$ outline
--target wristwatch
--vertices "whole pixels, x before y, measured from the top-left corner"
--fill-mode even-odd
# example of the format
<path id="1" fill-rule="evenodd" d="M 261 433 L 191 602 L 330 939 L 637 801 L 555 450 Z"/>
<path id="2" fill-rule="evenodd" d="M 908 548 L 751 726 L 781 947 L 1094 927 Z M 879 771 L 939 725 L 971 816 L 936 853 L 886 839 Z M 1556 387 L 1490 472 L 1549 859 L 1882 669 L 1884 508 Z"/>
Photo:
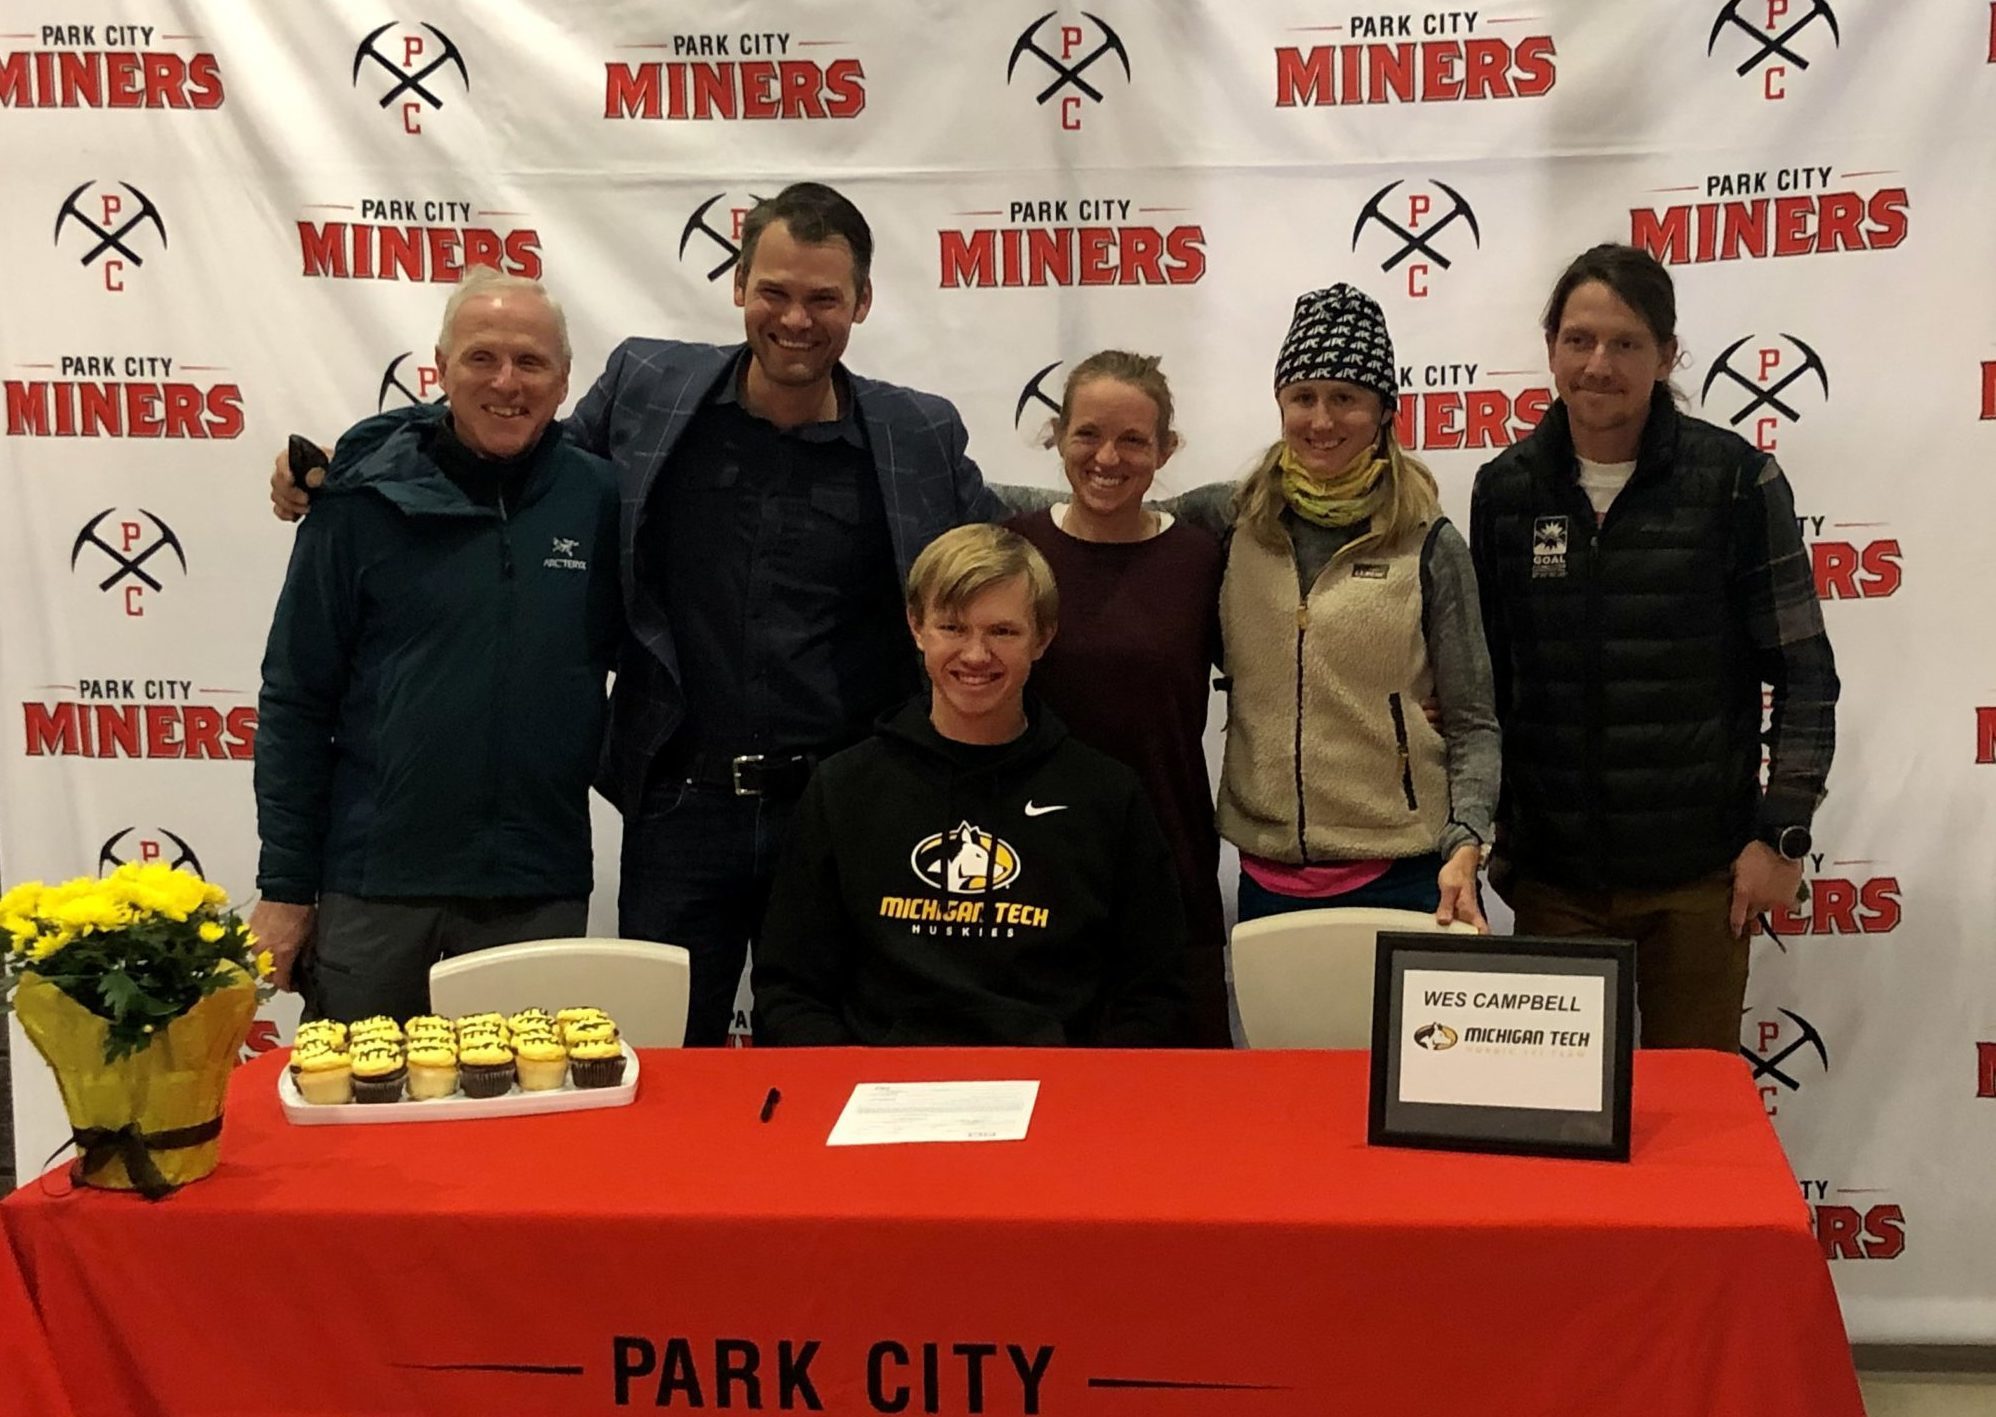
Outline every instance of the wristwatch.
<path id="1" fill-rule="evenodd" d="M 1798 825 L 1791 825 L 1784 827 L 1771 827 L 1762 829 L 1757 838 L 1789 862 L 1799 862 L 1806 858 L 1812 848 L 1813 840 L 1808 828 Z"/>

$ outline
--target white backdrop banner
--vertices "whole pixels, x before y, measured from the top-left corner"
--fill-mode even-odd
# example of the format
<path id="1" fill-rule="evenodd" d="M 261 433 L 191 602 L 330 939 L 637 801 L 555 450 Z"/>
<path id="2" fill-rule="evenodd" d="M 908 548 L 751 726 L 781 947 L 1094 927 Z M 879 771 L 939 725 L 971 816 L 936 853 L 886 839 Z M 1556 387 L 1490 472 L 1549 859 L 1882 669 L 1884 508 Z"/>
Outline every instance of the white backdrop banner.
<path id="1" fill-rule="evenodd" d="M 1106 344 L 1163 354 L 1187 437 L 1163 490 L 1236 475 L 1275 432 L 1271 364 L 1296 293 L 1348 279 L 1384 302 L 1403 366 L 1403 437 L 1431 461 L 1459 518 L 1477 466 L 1533 425 L 1551 398 L 1537 317 L 1563 261 L 1601 239 L 1641 242 L 1675 269 L 1690 405 L 1782 457 L 1845 680 L 1839 754 L 1807 876 L 1809 900 L 1757 946 L 1741 1040 L 1796 1171 L 1858 1339 L 1996 1342 L 1996 1232 L 1985 1178 L 1996 1162 L 1996 974 L 1987 963 L 1996 821 L 1996 649 L 1980 567 L 1996 510 L 1995 7 L 1985 0 L 1518 0 L 1493 10 L 1292 0 L 1093 0 L 1088 10 L 1033 1 L 654 4 L 473 0 L 0 2 L 1 245 L 13 283 L 0 324 L 0 709 L 13 723 L 0 756 L 0 863 L 7 879 L 60 878 L 139 858 L 189 862 L 248 901 L 257 857 L 250 783 L 260 652 L 292 537 L 266 510 L 269 460 L 294 429 L 327 441 L 359 416 L 437 394 L 432 348 L 442 302 L 468 262 L 546 278 L 572 314 L 578 396 L 622 336 L 739 337 L 730 284 L 746 205 L 804 175 L 834 181 L 868 213 L 878 241 L 875 309 L 848 352 L 853 367 L 955 399 L 989 479 L 1053 485 L 1059 468 L 1038 442 L 1067 363 Z M 51 1085 L 15 1033 L 18 1165 L 30 1175 L 66 1133 Z M 280 1000 L 260 1022 L 253 1050 L 288 1039 L 296 1006 Z M 599 859 L 614 872 L 615 820 L 599 811 Z M 604 878 L 595 919 L 610 929 L 615 881 Z"/>

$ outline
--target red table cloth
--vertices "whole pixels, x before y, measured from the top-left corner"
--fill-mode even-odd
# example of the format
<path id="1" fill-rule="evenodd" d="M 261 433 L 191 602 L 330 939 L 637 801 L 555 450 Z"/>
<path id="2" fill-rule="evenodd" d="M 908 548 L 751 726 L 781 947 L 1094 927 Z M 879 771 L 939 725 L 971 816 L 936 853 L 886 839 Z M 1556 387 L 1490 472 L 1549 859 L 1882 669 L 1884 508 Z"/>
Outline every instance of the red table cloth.
<path id="1" fill-rule="evenodd" d="M 1797 1188 L 1740 1060 L 1706 1052 L 1638 1055 L 1630 1164 L 1368 1148 L 1364 1054 L 1315 1052 L 871 1051 L 647 1051 L 638 1102 L 627 1109 L 449 1124 L 300 1128 L 286 1124 L 273 1093 L 282 1053 L 257 1060 L 233 1079 L 219 1171 L 163 1202 L 31 1182 L 0 1206 L 23 1303 L 0 1297 L 0 1355 L 45 1348 L 78 1414 L 608 1414 L 634 1410 L 1071 1415 L 1473 1413 L 1860 1417 L 1860 1399 L 1832 1286 Z M 826 1136 L 856 1082 L 1039 1078 L 1030 1136 L 1022 1142 L 826 1148 Z M 757 1118 L 772 1085 L 783 1097 L 767 1124 Z"/>

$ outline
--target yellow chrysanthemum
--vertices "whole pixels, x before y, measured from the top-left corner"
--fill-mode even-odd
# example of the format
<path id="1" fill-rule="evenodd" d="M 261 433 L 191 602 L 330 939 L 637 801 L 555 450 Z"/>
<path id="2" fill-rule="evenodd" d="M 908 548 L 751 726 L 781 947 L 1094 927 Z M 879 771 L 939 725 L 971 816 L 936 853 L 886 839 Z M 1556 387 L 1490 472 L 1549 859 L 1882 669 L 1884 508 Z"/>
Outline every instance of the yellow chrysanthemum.
<path id="1" fill-rule="evenodd" d="M 274 972 L 274 958 L 271 952 L 267 950 L 259 950 L 255 956 L 255 967 L 260 978 L 270 978 Z"/>
<path id="2" fill-rule="evenodd" d="M 0 918 L 35 915 L 40 899 L 46 888 L 40 880 L 33 880 L 20 883 L 0 896 Z"/>
<path id="3" fill-rule="evenodd" d="M 219 923 L 214 921 L 205 921 L 199 925 L 197 932 L 198 936 L 204 943 L 213 944 L 223 940 L 227 930 Z"/>
<path id="4" fill-rule="evenodd" d="M 41 936 L 29 947 L 27 953 L 29 960 L 38 962 L 45 960 L 57 953 L 72 941 L 74 937 L 72 932 L 66 929 L 60 929 Z"/>
<path id="5" fill-rule="evenodd" d="M 131 922 L 131 908 L 126 903 L 102 892 L 92 891 L 67 899 L 45 913 L 45 918 L 78 933 L 94 930 L 114 930 Z"/>

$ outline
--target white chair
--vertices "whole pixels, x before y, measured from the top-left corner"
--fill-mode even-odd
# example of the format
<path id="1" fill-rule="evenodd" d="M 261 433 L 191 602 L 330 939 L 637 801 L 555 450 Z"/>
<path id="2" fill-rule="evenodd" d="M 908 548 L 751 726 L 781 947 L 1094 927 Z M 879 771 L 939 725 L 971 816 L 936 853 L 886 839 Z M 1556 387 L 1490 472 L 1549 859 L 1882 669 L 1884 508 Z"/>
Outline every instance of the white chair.
<path id="1" fill-rule="evenodd" d="M 508 1014 L 536 1005 L 552 1011 L 571 1006 L 596 1006 L 610 1014 L 624 1039 L 634 1047 L 681 1047 L 688 1009 L 690 971 L 688 951 L 680 946 L 609 938 L 572 938 L 524 942 L 481 950 L 439 961 L 429 971 L 432 1010 L 449 1018 L 486 1011 Z"/>
<path id="2" fill-rule="evenodd" d="M 1371 1039 L 1373 989 L 1377 935 L 1382 931 L 1476 934 L 1474 927 L 1459 921 L 1444 929 L 1428 913 L 1396 909 L 1349 907 L 1290 912 L 1237 924 L 1230 938 L 1234 989 L 1246 1045 L 1253 1048 L 1369 1048 Z"/>

